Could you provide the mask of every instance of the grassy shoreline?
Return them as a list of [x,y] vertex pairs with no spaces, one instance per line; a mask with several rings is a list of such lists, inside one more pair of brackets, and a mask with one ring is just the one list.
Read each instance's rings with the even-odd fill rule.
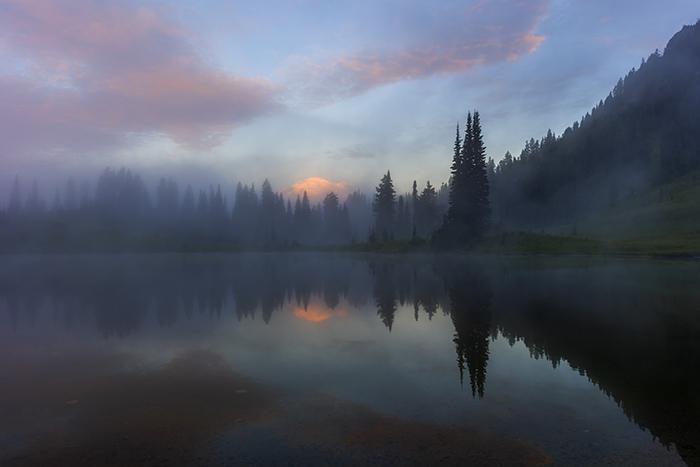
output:
[[[487,237],[473,248],[452,250],[456,252],[489,255],[541,255],[562,256],[631,257],[673,258],[700,258],[700,235],[654,238],[605,240],[583,237],[564,236],[527,232],[506,232]],[[360,244],[341,249],[348,251],[400,254],[404,253],[427,252],[434,251],[424,242],[420,243],[402,242],[397,241],[384,244]]]

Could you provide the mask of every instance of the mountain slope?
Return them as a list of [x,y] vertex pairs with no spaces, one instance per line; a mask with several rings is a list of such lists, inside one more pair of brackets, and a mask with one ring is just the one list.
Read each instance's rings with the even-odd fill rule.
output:
[[[655,52],[641,66],[619,81],[615,89],[588,114],[558,137],[550,134],[539,141],[530,140],[518,158],[502,161],[491,176],[494,225],[503,228],[544,228],[578,223],[591,218],[603,219],[603,214],[611,206],[623,206],[621,200],[650,195],[662,185],[672,183],[700,167],[700,21],[692,26],[686,26],[670,40],[663,54]],[[700,206],[700,197],[690,196],[688,203]],[[676,215],[689,215],[693,210],[684,210]],[[628,223],[634,229],[635,221]],[[627,213],[633,219],[634,213]]]

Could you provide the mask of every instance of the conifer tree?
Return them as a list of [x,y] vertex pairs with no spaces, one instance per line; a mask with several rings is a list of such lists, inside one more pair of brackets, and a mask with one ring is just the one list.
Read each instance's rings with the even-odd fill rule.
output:
[[489,198],[489,183],[487,170],[486,153],[481,127],[480,116],[478,112],[474,112],[474,116],[472,130],[472,145],[470,175],[469,179],[470,185],[469,189],[471,218],[469,221],[470,227],[470,235],[474,240],[482,237],[488,225],[490,213]]
[[301,218],[302,222],[308,224],[311,220],[311,211],[310,202],[306,191],[304,191],[302,196],[301,213]]
[[261,237],[267,245],[273,244],[276,239],[276,235],[274,219],[275,215],[276,198],[269,181],[265,179],[261,188],[259,226]]
[[452,222],[459,218],[461,196],[463,191],[463,153],[461,137],[460,136],[459,125],[457,125],[456,136],[454,146],[454,150],[453,159],[451,167],[451,175],[449,197],[448,220]]
[[475,112],[473,118],[470,112],[467,117],[464,140],[460,142],[459,129],[455,141],[450,183],[448,212],[443,225],[435,235],[435,241],[443,246],[453,246],[470,244],[484,233],[487,225],[490,212],[489,205],[489,188],[486,164],[486,156],[479,113]]
[[411,206],[411,215],[412,231],[411,236],[414,240],[416,236],[417,226],[417,220],[416,222],[417,211],[418,195],[417,182],[418,181],[414,180],[412,185]]
[[424,189],[418,198],[417,205],[417,211],[418,227],[420,235],[430,234],[434,231],[440,221],[438,213],[437,202],[437,192],[430,182],[429,180]]
[[399,195],[397,199],[397,213],[395,227],[395,233],[397,237],[402,238],[404,234],[404,230],[407,224],[406,208],[406,204],[403,195]]
[[377,188],[374,201],[375,225],[375,232],[381,239],[385,241],[389,239],[393,236],[393,231],[395,211],[395,191],[389,170],[382,178]]

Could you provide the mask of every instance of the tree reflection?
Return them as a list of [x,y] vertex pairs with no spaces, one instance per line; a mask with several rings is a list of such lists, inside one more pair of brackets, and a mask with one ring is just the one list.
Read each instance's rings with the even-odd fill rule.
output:
[[554,366],[567,363],[615,400],[628,417],[668,446],[674,445],[689,465],[698,465],[700,394],[700,323],[697,319],[697,305],[700,301],[696,264],[668,266],[633,264],[587,267],[535,267],[515,261],[504,263],[461,258],[393,257],[388,256],[363,258],[335,255],[291,254],[281,255],[102,257],[6,258],[0,266],[0,314],[9,330],[38,325],[44,315],[69,327],[93,326],[106,338],[124,338],[149,323],[172,328],[180,320],[255,319],[256,314],[269,324],[281,310],[302,314],[309,321],[324,322],[326,316],[342,316],[373,308],[382,324],[391,330],[402,313],[428,327],[441,310],[449,316],[455,331],[449,337],[455,346],[460,382],[468,377],[473,398],[488,398],[487,379],[491,339],[497,333],[511,344],[524,343],[533,358],[547,359]]
[[395,271],[393,264],[385,262],[371,263],[370,268],[374,278],[373,294],[377,310],[377,313],[384,325],[390,330],[391,332],[397,308],[396,289],[394,277]]
[[487,369],[489,358],[489,345],[492,319],[490,307],[491,303],[491,289],[487,278],[476,269],[468,265],[443,264],[440,272],[443,277],[449,297],[449,310],[451,319],[455,329],[453,341],[456,347],[457,361],[461,384],[463,384],[465,367],[468,371],[471,390],[473,397],[484,398]]

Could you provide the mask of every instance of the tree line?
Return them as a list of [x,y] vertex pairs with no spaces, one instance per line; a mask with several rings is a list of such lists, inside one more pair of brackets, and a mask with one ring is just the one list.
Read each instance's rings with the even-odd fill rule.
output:
[[529,139],[517,158],[508,152],[497,165],[492,159],[488,165],[495,222],[505,228],[537,228],[569,223],[617,205],[620,201],[651,190],[658,186],[700,169],[700,119],[696,116],[700,104],[700,52],[700,22],[692,26],[686,26],[670,40],[663,54],[657,51],[619,81],[612,91],[589,112],[558,136],[550,130],[542,139]]
[[[451,175],[448,183],[442,185],[438,193],[429,181],[419,195],[418,188],[414,180],[410,198],[401,196],[397,199],[390,172],[384,175],[376,189],[373,206],[375,217],[374,229],[371,239],[385,241],[393,239],[397,234],[399,239],[405,239],[407,232],[405,227],[411,225],[410,239],[427,239],[437,248],[470,246],[483,237],[489,227],[490,213],[489,180],[487,176],[486,150],[483,139],[480,112],[468,113],[463,138],[458,125],[451,168]],[[407,204],[411,207],[410,225],[406,220],[408,215],[403,213]],[[439,203],[446,198],[447,204]]]
[[160,249],[276,248],[281,247],[339,245],[361,242],[380,243],[395,241],[427,242],[438,248],[473,246],[493,224],[498,229],[538,228],[567,224],[615,205],[620,201],[700,168],[700,120],[696,116],[700,103],[700,50],[700,23],[685,27],[671,39],[663,54],[656,52],[619,82],[607,98],[558,136],[550,130],[541,140],[530,139],[517,158],[508,152],[498,164],[486,155],[479,112],[468,114],[464,134],[457,128],[449,180],[437,188],[429,182],[420,190],[415,180],[409,193],[398,194],[389,171],[383,175],[372,198],[358,191],[341,200],[337,193],[328,193],[321,203],[311,202],[305,192],[291,200],[273,189],[267,180],[258,189],[253,185],[239,185],[229,197],[220,186],[197,190],[188,185],[183,191],[173,179],[164,178],[149,189],[139,175],[127,169],[105,169],[94,185],[69,180],[49,204],[42,197],[36,182],[23,191],[19,179],[14,181],[5,210],[0,211],[0,248],[12,251],[15,245],[32,245],[36,247],[113,248],[141,242]]
[[231,195],[219,185],[196,190],[189,184],[183,190],[174,179],[164,177],[150,188],[140,175],[128,169],[104,169],[94,184],[69,180],[55,194],[51,203],[45,202],[35,181],[26,193],[17,176],[12,185],[6,208],[0,212],[0,246],[11,251],[26,249],[67,249],[86,250],[145,248],[186,250],[248,248],[286,248],[348,245],[355,243],[381,243],[395,241],[431,242],[438,246],[466,246],[485,233],[489,215],[489,194],[484,147],[479,113],[468,114],[465,137],[457,136],[450,180],[437,188],[428,181],[421,189],[414,180],[410,192],[398,196],[389,170],[381,179],[372,199],[357,190],[343,199],[335,192],[328,192],[321,202],[312,202],[306,191],[293,198],[275,191],[267,179],[259,186],[239,183]]
[[36,182],[32,183],[30,191],[25,194],[19,179],[15,178],[6,207],[0,214],[1,232],[5,237],[3,243],[23,240],[34,240],[36,244],[60,244],[73,245],[94,243],[96,247],[122,245],[126,247],[145,241],[162,244],[163,249],[172,248],[272,247],[345,244],[364,239],[370,226],[364,211],[370,212],[370,204],[365,195],[355,191],[341,202],[337,194],[330,191],[320,203],[313,203],[305,192],[293,199],[274,191],[269,181],[265,180],[260,187],[239,183],[231,194],[219,185],[197,190],[190,185],[181,188],[173,178],[162,178],[150,189],[140,175],[126,168],[118,170],[107,168],[99,176],[94,184],[69,180],[55,194],[51,203],[47,203],[40,194]]

